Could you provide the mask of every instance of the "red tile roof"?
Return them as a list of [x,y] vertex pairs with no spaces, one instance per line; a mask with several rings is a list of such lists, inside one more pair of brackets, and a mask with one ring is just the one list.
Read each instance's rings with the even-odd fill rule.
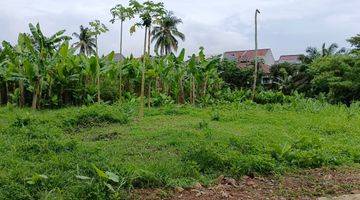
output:
[[[255,56],[255,50],[244,50],[240,51],[235,51],[225,52],[224,56],[225,55],[227,57],[234,57],[239,61],[250,61],[254,60]],[[272,50],[268,49],[259,49],[257,52],[257,56],[259,57],[263,57],[270,51]]]
[[[251,65],[251,63],[255,58],[255,50],[244,50],[240,51],[232,51],[226,52],[224,53],[224,57],[229,58],[227,59],[231,58],[237,61],[239,69],[240,68],[247,67]],[[261,57],[265,57],[268,52],[272,50],[270,49],[259,49],[257,53],[257,56],[261,58]],[[265,64],[261,63],[259,64],[262,69],[264,73],[269,74],[270,72],[270,66],[269,66]]]
[[300,59],[301,55],[284,55],[280,56],[278,63],[279,62],[296,62],[300,61]]

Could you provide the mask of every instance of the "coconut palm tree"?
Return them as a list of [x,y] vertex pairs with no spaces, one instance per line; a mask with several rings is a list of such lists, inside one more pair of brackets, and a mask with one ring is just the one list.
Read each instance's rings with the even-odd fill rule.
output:
[[338,44],[334,43],[330,44],[330,46],[328,47],[326,47],[326,43],[323,43],[323,44],[320,50],[315,47],[308,47],[306,50],[307,55],[303,56],[302,55],[301,61],[302,59],[304,63],[310,63],[315,59],[319,57],[323,57],[346,53],[346,49],[344,48],[339,48]]
[[185,39],[185,35],[178,30],[177,26],[182,23],[182,20],[173,15],[173,12],[167,12],[167,14],[156,23],[159,24],[153,28],[152,34],[153,36],[151,42],[155,42],[155,52],[159,54],[159,49],[160,51],[160,55],[166,55],[174,51],[176,52],[178,48],[178,42],[177,38],[180,38],[183,42]]
[[73,33],[73,36],[77,38],[80,41],[78,41],[73,44],[73,48],[78,49],[80,49],[79,53],[82,54],[88,55],[95,54],[96,52],[95,50],[96,46],[96,42],[90,29],[81,25],[80,28],[80,33]]

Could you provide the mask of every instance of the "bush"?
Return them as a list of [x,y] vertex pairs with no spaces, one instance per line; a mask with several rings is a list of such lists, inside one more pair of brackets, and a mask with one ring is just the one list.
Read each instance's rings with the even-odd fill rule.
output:
[[274,104],[278,103],[282,104],[291,102],[289,100],[283,93],[279,92],[265,91],[261,91],[255,95],[254,101],[259,104]]
[[222,171],[224,170],[226,166],[226,162],[222,157],[222,156],[210,148],[208,147],[203,146],[198,149],[194,148],[190,150],[182,157],[182,161],[186,163],[190,163],[192,167],[196,163],[195,167],[196,166],[198,166],[199,171],[202,173],[213,171]]
[[63,124],[64,124],[65,127],[80,128],[85,128],[94,126],[98,126],[105,123],[109,124],[114,123],[126,124],[129,120],[129,116],[126,115],[122,110],[116,109],[113,107],[105,105],[95,105],[88,107],[84,107],[74,116],[70,118],[65,120]]

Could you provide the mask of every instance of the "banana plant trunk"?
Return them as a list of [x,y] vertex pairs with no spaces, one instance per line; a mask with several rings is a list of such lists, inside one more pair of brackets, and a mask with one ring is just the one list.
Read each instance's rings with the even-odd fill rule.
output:
[[41,80],[38,76],[35,83],[35,84],[33,96],[32,105],[32,109],[36,110],[38,106],[38,102],[40,97],[40,88]]
[[148,108],[152,107],[151,106],[151,81],[149,81],[148,88]]
[[9,101],[9,96],[10,98],[9,92],[9,88],[8,83],[9,82],[5,81],[5,103],[8,103]]
[[122,80],[122,70],[120,70],[119,79],[119,100],[121,103],[122,99],[122,89],[123,85]]
[[[0,107],[2,104],[2,89],[0,88]],[[2,85],[0,81],[0,86]]]
[[156,86],[155,84],[156,90],[156,92],[159,93],[160,91],[160,79],[157,75],[155,82]]
[[196,98],[196,86],[195,79],[193,76],[193,81],[192,85],[193,91],[193,103],[195,106]]
[[24,81],[22,80],[20,80],[19,83],[20,97],[19,102],[19,106],[22,107],[24,106],[25,102],[24,87]]
[[97,102],[100,102],[101,101],[101,97],[100,84],[100,76],[98,71],[97,76],[97,82],[96,80],[97,84]]
[[184,104],[185,102],[185,97],[183,83],[182,78],[179,79],[180,94],[177,96],[179,97],[178,102],[180,104]]
[[206,74],[205,81],[203,87],[203,97],[206,95],[207,89],[208,76]]

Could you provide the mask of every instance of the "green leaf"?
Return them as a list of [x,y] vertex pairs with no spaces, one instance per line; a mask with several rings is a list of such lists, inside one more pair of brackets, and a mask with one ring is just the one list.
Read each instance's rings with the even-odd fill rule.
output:
[[115,192],[114,188],[112,187],[113,186],[107,183],[105,181],[104,184],[111,192]]
[[90,180],[91,178],[86,176],[76,175],[76,179],[77,178],[81,180]]
[[97,168],[94,164],[93,167],[100,178],[103,178],[108,179],[108,177],[106,173],[98,168]]
[[112,182],[118,183],[119,181],[119,176],[111,172],[107,171],[106,174],[108,179],[114,181]]
[[49,178],[45,175],[41,174],[35,174],[29,179],[28,179],[27,183],[31,185],[33,185],[40,181],[48,179]]

